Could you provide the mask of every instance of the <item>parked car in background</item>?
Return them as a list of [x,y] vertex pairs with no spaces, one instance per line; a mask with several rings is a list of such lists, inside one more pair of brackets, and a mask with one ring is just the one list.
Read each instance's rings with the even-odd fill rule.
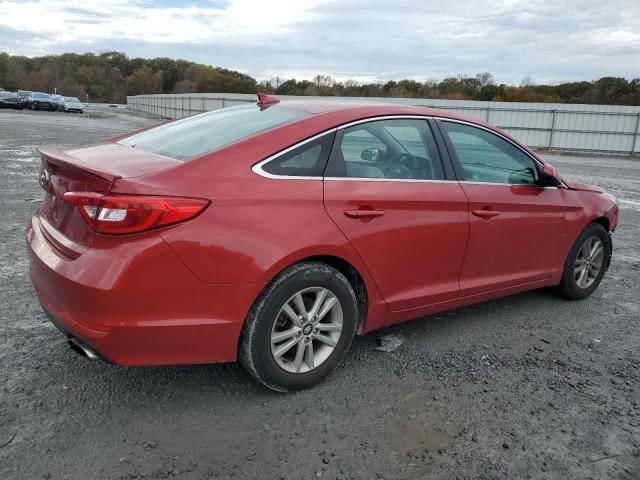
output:
[[39,92],[32,93],[29,107],[33,110],[46,110],[51,111],[56,108],[55,103],[52,99],[50,95],[45,93]]
[[28,108],[30,106],[30,102],[31,96],[33,92],[32,91],[18,90],[17,94],[20,100],[20,101],[24,108]]
[[60,107],[64,100],[64,98],[62,95],[52,94],[54,95],[50,95],[54,104],[54,108],[53,110],[59,111]]
[[83,113],[84,105],[75,97],[63,97],[63,101],[58,105],[58,110],[66,112],[74,112]]
[[45,198],[27,227],[31,281],[43,308],[79,353],[121,365],[157,365],[239,361],[260,383],[276,391],[300,390],[321,381],[344,359],[354,336],[399,322],[537,288],[553,286],[567,299],[584,299],[596,290],[609,266],[618,215],[617,199],[599,187],[566,179],[536,153],[497,128],[473,118],[415,106],[304,100],[284,102],[262,94],[259,103],[223,109],[190,117],[91,146],[69,150],[41,148],[40,182]]
[[24,108],[21,102],[20,97],[14,92],[10,92],[2,90],[0,93],[0,108],[6,108],[10,109],[21,110]]

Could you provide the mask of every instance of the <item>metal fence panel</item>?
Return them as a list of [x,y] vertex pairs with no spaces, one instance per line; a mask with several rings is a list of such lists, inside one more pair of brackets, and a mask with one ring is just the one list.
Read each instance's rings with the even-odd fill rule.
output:
[[[348,97],[351,101],[396,103],[437,108],[469,116],[495,125],[532,148],[632,155],[640,155],[640,106],[590,105],[547,103],[522,103],[432,99],[364,97]],[[168,118],[182,118],[195,114],[248,103],[255,102],[257,98],[252,94],[208,93],[192,93],[188,94],[154,95],[127,96],[127,108]],[[293,99],[328,99],[326,97],[277,96],[280,100]]]

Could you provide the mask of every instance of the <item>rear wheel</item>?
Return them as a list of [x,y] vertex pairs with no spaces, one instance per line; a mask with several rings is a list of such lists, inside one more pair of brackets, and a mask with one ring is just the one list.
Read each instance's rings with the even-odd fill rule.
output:
[[590,295],[599,285],[609,265],[611,253],[611,242],[607,231],[600,223],[591,223],[579,236],[571,250],[566,261],[563,276],[559,288],[560,294],[569,299],[582,299]]
[[357,310],[355,294],[349,282],[338,270],[320,262],[302,262],[291,267],[279,275],[262,293],[250,311],[241,336],[239,348],[239,360],[246,370],[261,383],[272,390],[284,392],[307,388],[325,379],[345,357],[357,327]]

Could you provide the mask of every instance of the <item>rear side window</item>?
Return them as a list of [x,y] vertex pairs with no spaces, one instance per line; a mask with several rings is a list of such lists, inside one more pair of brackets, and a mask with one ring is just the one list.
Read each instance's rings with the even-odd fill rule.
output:
[[342,136],[336,143],[331,155],[330,165],[327,170],[326,177],[346,177],[363,179],[412,180],[440,180],[445,178],[433,136],[426,120],[412,119],[391,119],[389,120],[377,120],[360,124],[344,129]]
[[306,143],[278,157],[262,166],[262,170],[273,175],[290,176],[305,176],[322,177],[329,155],[335,134],[333,132],[324,135],[321,137]]
[[221,148],[274,128],[310,116],[306,112],[275,106],[260,110],[259,106],[255,104],[226,108],[175,121],[129,137],[119,141],[118,143],[180,160],[185,161],[213,152]]

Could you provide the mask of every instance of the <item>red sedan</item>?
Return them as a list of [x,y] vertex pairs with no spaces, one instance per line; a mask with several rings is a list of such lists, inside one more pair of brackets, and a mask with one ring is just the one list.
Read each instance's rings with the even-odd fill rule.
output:
[[489,124],[445,112],[410,106],[308,101],[281,102],[262,94],[258,103],[205,113],[87,147],[65,151],[41,147],[42,167],[40,182],[47,195],[27,228],[31,280],[44,310],[80,353],[121,365],[157,365],[239,361],[259,382],[277,391],[305,388],[325,378],[345,356],[353,337],[390,324],[541,287],[554,286],[568,299],[582,299],[595,291],[609,265],[618,213],[616,199],[599,188],[567,180],[534,152]]

